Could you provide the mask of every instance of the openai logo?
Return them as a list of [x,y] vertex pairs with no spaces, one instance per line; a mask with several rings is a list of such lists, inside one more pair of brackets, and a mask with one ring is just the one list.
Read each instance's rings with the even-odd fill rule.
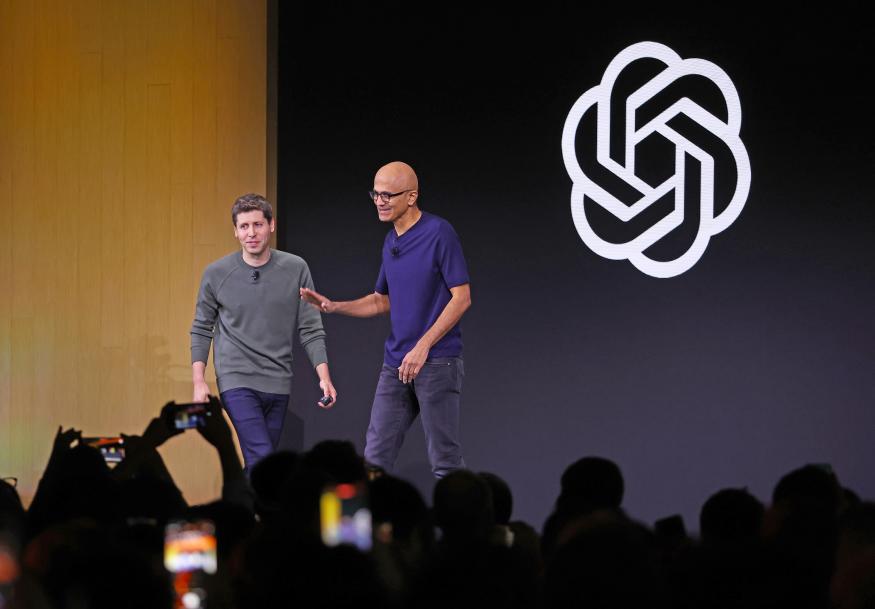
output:
[[[748,154],[740,138],[741,110],[738,94],[728,75],[719,66],[701,59],[683,59],[669,47],[653,42],[642,42],[626,48],[611,61],[600,83],[584,93],[574,104],[566,120],[562,138],[563,161],[573,182],[571,197],[572,219],[581,238],[595,253],[612,260],[628,259],[639,271],[657,278],[674,277],[688,270],[701,258],[712,236],[728,228],[740,214],[748,195],[751,176]],[[671,239],[668,256],[660,248],[660,241]]]

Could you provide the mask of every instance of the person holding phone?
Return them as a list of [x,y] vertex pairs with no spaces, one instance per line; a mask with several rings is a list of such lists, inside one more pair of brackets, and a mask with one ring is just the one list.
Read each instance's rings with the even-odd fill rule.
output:
[[251,193],[236,199],[231,211],[234,233],[242,249],[211,263],[203,273],[190,335],[194,402],[208,402],[210,390],[204,378],[211,343],[221,400],[236,430],[243,454],[247,473],[258,461],[277,449],[291,391],[293,343],[295,333],[315,369],[323,396],[318,405],[326,409],[336,403],[337,393],[331,381],[327,359],[324,330],[319,312],[300,304],[299,289],[315,287],[307,263],[298,256],[270,248],[270,236],[276,230],[271,204],[261,195]]
[[354,301],[335,302],[303,285],[300,291],[301,298],[323,312],[365,317],[390,314],[391,332],[385,343],[384,361],[373,402],[364,455],[369,464],[388,471],[394,466],[406,432],[417,416],[421,414],[432,471],[439,479],[454,470],[465,467],[459,435],[460,401],[463,370],[460,319],[471,304],[469,276],[459,237],[447,220],[419,209],[418,179],[413,169],[406,163],[392,162],[377,170],[370,196],[375,205],[379,220],[394,225],[384,240],[381,267],[374,292]]

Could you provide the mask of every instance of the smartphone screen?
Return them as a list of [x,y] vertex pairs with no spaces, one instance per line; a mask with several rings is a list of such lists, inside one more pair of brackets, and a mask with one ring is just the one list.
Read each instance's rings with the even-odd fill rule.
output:
[[168,571],[175,573],[195,571],[199,570],[211,574],[216,572],[217,566],[215,528],[212,522],[208,520],[198,520],[196,521],[175,521],[168,524],[165,533],[165,566]]
[[206,607],[206,596],[205,579],[207,575],[217,573],[217,548],[214,524],[208,520],[175,521],[168,524],[165,530],[165,543],[164,560],[165,568],[174,575],[173,582],[175,593],[175,608],[200,609]]
[[328,546],[335,546],[341,544],[351,544],[363,551],[369,551],[372,546],[372,520],[366,496],[366,487],[361,484],[343,484],[327,487],[323,492],[320,502],[320,509],[321,531],[323,542]]
[[17,557],[17,553],[12,543],[0,533],[0,609],[4,609],[9,605],[13,590],[14,585],[20,573],[20,567]]
[[209,414],[206,404],[195,403],[178,405],[174,416],[173,425],[175,429],[190,429],[198,427],[202,427],[206,425],[206,418]]
[[107,463],[118,463],[124,460],[125,454],[124,439],[120,437],[93,437],[89,438],[82,438],[80,442],[98,449]]

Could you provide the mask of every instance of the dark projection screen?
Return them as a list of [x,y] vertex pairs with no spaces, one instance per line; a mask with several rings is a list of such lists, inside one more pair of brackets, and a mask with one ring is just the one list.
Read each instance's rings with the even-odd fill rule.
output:
[[[875,456],[871,438],[874,427],[875,283],[872,92],[875,69],[875,29],[854,10],[824,5],[820,13],[790,12],[766,18],[750,5],[640,13],[624,7],[597,9],[570,4],[513,9],[435,7],[413,16],[398,5],[354,8],[328,5],[315,14],[281,4],[279,34],[279,247],[305,257],[320,291],[335,299],[352,299],[373,291],[387,226],[379,222],[367,192],[379,165],[403,159],[419,172],[421,207],[449,220],[460,235],[470,269],[473,306],[463,319],[466,377],[463,391],[462,440],[468,467],[504,476],[515,492],[515,516],[540,528],[558,492],[560,474],[569,463],[585,455],[602,455],[619,463],[626,480],[625,508],[645,523],[678,512],[695,531],[700,505],[719,488],[745,486],[766,503],[779,476],[806,463],[830,463],[842,483],[864,497],[875,498]],[[315,408],[316,382],[302,351],[298,351],[289,438],[303,449],[325,438],[349,439],[362,449],[389,321],[326,316],[329,358],[340,399],[328,413]],[[649,41],[686,61],[670,82],[656,83],[631,118],[624,113],[630,97],[668,65],[653,56],[628,67],[606,88],[608,67],[626,48]],[[598,147],[619,167],[625,162],[631,133],[684,99],[728,125],[736,111],[738,124],[720,134],[682,111],[631,148],[638,187],[604,165]],[[594,187],[575,190],[563,151],[563,133],[573,105],[590,89],[601,96],[569,133],[582,174],[614,201],[614,208],[593,199]],[[419,423],[407,437],[396,472],[431,495],[431,479]],[[737,94],[737,108],[715,80],[692,69],[718,67]],[[617,260],[590,246],[581,236],[581,223],[608,249]],[[654,265],[672,277],[641,271],[643,258],[667,264],[686,256],[683,263]],[[732,202],[747,174],[747,194]],[[598,112],[609,115],[602,131]],[[653,204],[634,207],[646,195]]]

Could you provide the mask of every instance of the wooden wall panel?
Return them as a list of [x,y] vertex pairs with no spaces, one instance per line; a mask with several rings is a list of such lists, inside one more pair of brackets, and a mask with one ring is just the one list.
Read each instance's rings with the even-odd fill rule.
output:
[[[11,370],[12,290],[5,286],[0,292],[0,456],[6,451],[11,454],[10,448],[12,444],[12,425],[11,412],[9,407],[11,399]],[[6,93],[0,90],[0,214],[13,222],[11,201],[12,189],[12,98]],[[12,82],[13,56],[12,33],[13,17],[11,0],[0,0],[0,83]],[[11,260],[13,239],[0,239],[0,277],[6,285],[12,275]]]
[[[167,400],[189,401],[191,393],[188,334],[201,272],[207,263],[237,248],[228,218],[233,199],[247,191],[266,191],[266,0],[129,0],[125,2],[41,0],[0,0],[0,210],[24,238],[0,240],[0,461],[0,476],[18,476],[25,501],[35,489],[58,425],[73,426],[91,434],[140,433]],[[206,501],[219,495],[220,475],[216,454],[196,434],[184,434],[160,450],[189,501]]]
[[101,380],[101,392],[109,402],[122,404],[123,392],[119,374],[123,375],[122,360],[115,357],[109,358],[110,353],[123,357],[125,332],[124,315],[124,292],[119,288],[124,275],[125,219],[124,214],[125,158],[125,52],[126,48],[124,2],[103,2],[99,35],[102,42],[101,113],[101,188],[100,223],[105,235],[101,240],[101,270],[107,280],[101,281],[101,306],[100,319],[101,345],[104,349],[103,360],[113,366],[112,374],[108,369]]
[[[77,406],[80,388],[79,335],[79,320],[77,296],[79,283],[77,259],[83,224],[79,217],[83,212],[93,217],[94,209],[80,210],[80,170],[79,159],[82,122],[80,118],[80,53],[75,51],[80,45],[78,8],[75,3],[59,3],[56,9],[57,33],[56,46],[70,53],[54,53],[57,64],[57,88],[56,153],[57,196],[55,200],[40,203],[54,212],[56,229],[50,252],[57,261],[53,286],[58,296],[54,305],[57,311],[52,315],[55,326],[54,341],[55,375],[51,379],[54,403],[72,408]],[[64,414],[59,415],[56,409],[49,409],[54,418],[52,430],[62,424],[71,425]],[[45,438],[36,437],[29,439],[36,450],[44,449]],[[35,465],[39,466],[42,460],[37,458]]]
[[[228,231],[229,222],[223,222],[213,213],[217,196],[217,90],[216,86],[218,37],[195,37],[192,42],[193,72],[192,84],[193,106],[199,110],[193,114],[193,157],[192,161],[193,199],[193,222],[194,244],[198,246],[207,246],[216,243],[215,235],[219,235],[222,228]],[[216,31],[216,0],[193,0],[194,22],[212,31]],[[197,265],[191,272],[199,272],[203,267]]]
[[[54,242],[59,228],[56,216],[43,202],[55,200],[58,195],[57,166],[58,82],[59,67],[54,59],[54,49],[60,24],[56,21],[33,28],[34,59],[33,82],[33,155],[34,179],[30,197],[35,230],[32,250],[28,255],[25,249],[16,252],[16,258],[26,254],[32,263],[32,273],[29,283],[32,299],[33,324],[30,347],[34,354],[36,368],[32,372],[33,380],[31,400],[33,404],[51,403],[55,397],[52,384],[42,382],[42,378],[54,378],[57,374],[58,353],[54,348],[54,340],[56,319],[51,313],[57,302],[53,284],[58,272],[58,261],[53,254]],[[51,415],[44,410],[34,409],[30,423],[31,429],[38,429],[48,424]],[[40,0],[33,5],[36,13],[54,10],[54,0]]]
[[[20,226],[35,227],[36,218],[32,196],[34,185],[34,153],[35,143],[34,110],[35,27],[34,6],[26,2],[12,2],[12,82],[2,87],[3,94],[12,96],[11,163],[12,167],[10,213],[14,209],[16,223]],[[15,406],[11,413],[12,454],[32,464],[36,448],[25,440],[34,437],[35,432],[32,417],[22,416],[25,405],[31,406],[35,395],[35,377],[37,373],[37,361],[33,344],[36,290],[32,289],[35,273],[34,260],[27,253],[27,247],[17,248],[14,243],[11,254],[10,272],[12,295],[11,328],[11,344],[10,407]],[[12,205],[17,201],[29,201],[31,205]],[[3,475],[18,475],[13,463],[12,471]]]

